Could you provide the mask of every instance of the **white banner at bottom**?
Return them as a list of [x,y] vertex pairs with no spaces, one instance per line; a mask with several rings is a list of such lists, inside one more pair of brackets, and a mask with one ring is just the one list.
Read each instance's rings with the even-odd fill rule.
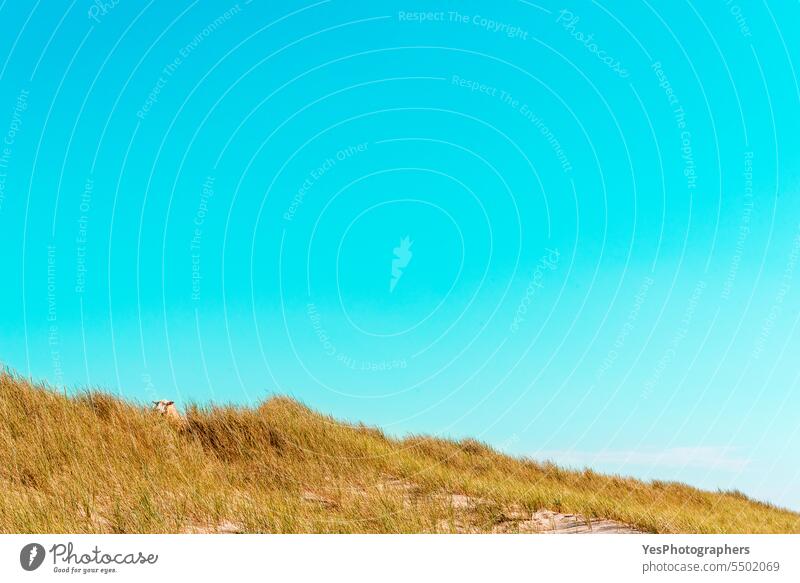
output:
[[377,581],[499,581],[503,580],[526,581],[679,581],[800,582],[800,535],[189,535],[1,535],[0,540],[0,581],[210,581],[339,581],[373,583]]

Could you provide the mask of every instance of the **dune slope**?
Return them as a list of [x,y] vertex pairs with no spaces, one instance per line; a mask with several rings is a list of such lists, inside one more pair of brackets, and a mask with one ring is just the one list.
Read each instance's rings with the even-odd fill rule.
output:
[[0,374],[0,533],[320,532],[324,533],[511,532],[647,532],[738,533],[800,532],[800,515],[752,500],[738,493],[708,493],[678,483],[646,482],[621,477],[563,470],[559,467],[505,456],[474,440],[454,441],[418,436],[395,440],[370,427],[346,425],[314,412],[293,400],[275,397],[255,408],[190,408],[183,423],[173,422],[144,408],[95,391],[70,398],[4,373]]

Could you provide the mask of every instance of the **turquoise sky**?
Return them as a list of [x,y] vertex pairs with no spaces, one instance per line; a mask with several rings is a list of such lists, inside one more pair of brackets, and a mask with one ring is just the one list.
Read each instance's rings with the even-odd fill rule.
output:
[[394,435],[415,432],[478,437],[507,452],[649,478],[684,481],[707,488],[734,489],[800,510],[800,368],[800,267],[800,88],[795,69],[800,65],[800,5],[793,2],[438,2],[135,2],[126,0],[45,2],[0,1],[0,258],[0,361],[15,371],[69,390],[99,386],[128,398],[252,404],[276,393],[289,394],[326,413],[383,427]]

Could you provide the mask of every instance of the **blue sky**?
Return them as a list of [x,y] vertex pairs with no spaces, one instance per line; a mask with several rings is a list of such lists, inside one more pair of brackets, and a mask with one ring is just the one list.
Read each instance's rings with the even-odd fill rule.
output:
[[800,508],[798,352],[798,258],[800,254],[798,38],[791,26],[800,8],[791,3],[589,2],[574,3],[318,2],[77,2],[0,2],[0,245],[2,262],[0,360],[8,367],[67,390],[99,386],[133,400],[255,403],[273,394],[289,394],[324,412],[385,427],[389,432],[478,437],[507,452],[602,470],[742,491],[785,506]]

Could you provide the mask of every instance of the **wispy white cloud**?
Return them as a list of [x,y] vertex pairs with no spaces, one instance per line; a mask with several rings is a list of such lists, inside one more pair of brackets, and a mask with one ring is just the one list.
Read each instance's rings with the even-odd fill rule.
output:
[[650,449],[632,450],[600,450],[596,451],[556,450],[536,452],[532,457],[542,460],[549,460],[561,465],[585,467],[599,465],[617,464],[621,467],[630,466],[644,466],[681,468],[685,467],[699,467],[718,470],[741,471],[749,464],[750,460],[736,453],[736,448],[712,446],[697,446],[695,447],[678,447],[659,450]]

